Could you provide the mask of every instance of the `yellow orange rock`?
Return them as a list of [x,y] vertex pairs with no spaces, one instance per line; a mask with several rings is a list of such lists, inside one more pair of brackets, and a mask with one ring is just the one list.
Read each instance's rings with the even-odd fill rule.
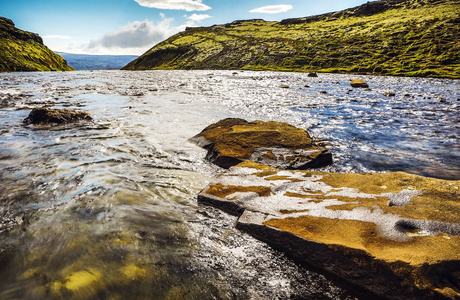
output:
[[253,161],[284,169],[303,169],[322,166],[332,163],[332,156],[330,152],[315,145],[308,133],[304,130],[282,122],[273,122],[255,121],[251,122],[241,119],[236,119],[228,118],[220,121],[207,127],[200,134],[190,139],[202,147],[208,149],[207,159],[212,162],[224,168],[228,168],[241,162],[247,160]]
[[229,169],[200,193],[199,202],[215,206],[239,216],[237,227],[307,263],[339,276],[353,284],[361,286],[378,295],[397,299],[418,298],[423,299],[460,297],[459,283],[460,275],[460,181],[450,181],[423,177],[400,172],[390,173],[345,174],[305,171],[285,171],[247,161]]
[[367,83],[367,82],[363,81],[365,80],[359,79],[355,79],[350,82],[350,84],[351,86],[357,88],[367,88],[369,87]]

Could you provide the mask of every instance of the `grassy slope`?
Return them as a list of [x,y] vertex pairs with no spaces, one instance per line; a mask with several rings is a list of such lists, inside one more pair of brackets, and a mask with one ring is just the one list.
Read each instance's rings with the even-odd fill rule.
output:
[[44,45],[41,38],[38,35],[20,30],[14,27],[14,23],[9,20],[4,18],[0,18],[0,72],[11,71],[69,71],[74,69],[67,65],[66,61],[60,56],[56,54]]
[[157,45],[136,60],[124,67],[130,70],[157,69],[237,69],[368,73],[392,75],[445,77],[460,78],[460,44],[458,34],[460,30],[460,2],[456,0],[408,0],[401,3],[391,3],[396,0],[379,1],[387,6],[387,10],[376,14],[367,15],[356,8],[315,18],[298,19],[294,22],[267,22],[260,20],[239,21],[229,24],[203,28],[193,28],[180,33]]

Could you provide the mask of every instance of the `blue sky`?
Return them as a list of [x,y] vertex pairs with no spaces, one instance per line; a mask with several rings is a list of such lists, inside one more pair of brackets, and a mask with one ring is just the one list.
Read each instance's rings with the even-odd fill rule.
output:
[[286,18],[302,17],[340,10],[360,5],[369,0],[207,0],[0,0],[0,16],[12,19],[18,28],[40,34],[49,48],[55,51],[75,53],[104,54],[129,54],[140,55],[159,42],[178,32],[183,30],[188,26],[207,26],[228,23],[236,20],[257,18],[268,20],[279,21]]

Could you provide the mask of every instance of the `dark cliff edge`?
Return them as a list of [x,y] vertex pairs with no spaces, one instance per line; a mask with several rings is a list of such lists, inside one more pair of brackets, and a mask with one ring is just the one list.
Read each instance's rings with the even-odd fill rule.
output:
[[227,24],[204,27],[189,28],[156,45],[141,56],[125,66],[123,70],[180,69],[199,69],[262,70],[372,74],[406,76],[460,78],[460,44],[457,36],[460,31],[460,2],[456,0],[384,0],[365,3],[367,4],[337,12],[302,18],[288,19],[278,22],[270,22],[258,19],[248,20],[240,20]]
[[69,71],[73,70],[62,57],[58,55],[45,46],[41,37],[34,33],[24,31],[16,28],[13,21],[6,18],[0,17],[0,72],[27,71]]

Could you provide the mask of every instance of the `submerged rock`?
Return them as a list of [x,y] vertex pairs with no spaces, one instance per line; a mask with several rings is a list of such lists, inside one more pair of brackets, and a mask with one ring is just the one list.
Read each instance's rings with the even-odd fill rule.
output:
[[198,195],[198,202],[214,206],[239,217],[237,227],[300,261],[314,266],[385,298],[398,299],[452,299],[460,297],[460,251],[460,182],[429,178],[403,173],[345,174],[305,171],[285,171],[247,161],[231,168],[216,179]]
[[307,77],[318,77],[317,73],[311,72],[309,73],[308,73]]
[[79,111],[68,109],[56,109],[46,108],[34,108],[26,119],[24,119],[24,123],[29,124],[47,124],[51,123],[60,124],[76,122],[84,120],[85,121],[91,121],[92,119],[89,113],[83,111]]
[[309,135],[305,130],[295,127],[286,123],[269,121],[271,122],[257,121],[249,122],[242,119],[229,118],[220,121],[205,128],[202,132],[191,139],[191,141],[208,150],[206,157],[209,161],[224,168],[228,168],[246,160],[249,160],[284,169],[302,169],[325,166],[332,163],[332,154],[327,150],[316,146]]
[[367,83],[364,80],[360,79],[353,79],[355,80],[350,81],[350,85],[355,88],[367,88],[369,87]]

